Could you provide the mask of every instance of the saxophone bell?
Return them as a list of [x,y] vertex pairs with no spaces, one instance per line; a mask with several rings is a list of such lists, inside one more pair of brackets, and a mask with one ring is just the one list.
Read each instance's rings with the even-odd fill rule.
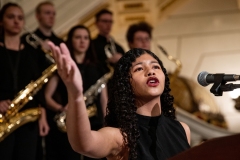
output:
[[0,114],[0,142],[4,139],[15,130],[21,126],[29,122],[36,121],[39,116],[41,112],[39,108],[32,108],[19,112],[33,97],[47,82],[47,79],[52,76],[55,71],[57,70],[57,64],[53,64],[44,70],[41,77],[40,77],[36,80],[29,83],[25,88],[18,92],[16,96],[11,102],[6,113],[4,114]]
[[56,115],[55,114],[54,121],[56,121],[57,125],[60,130],[60,131],[65,132],[66,132],[66,111],[64,111],[60,113]]

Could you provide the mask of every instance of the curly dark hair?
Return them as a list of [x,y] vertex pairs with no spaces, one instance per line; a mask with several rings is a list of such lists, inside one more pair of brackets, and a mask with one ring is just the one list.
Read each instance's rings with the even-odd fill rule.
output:
[[66,44],[70,52],[71,56],[75,62],[76,62],[75,58],[73,54],[74,49],[72,43],[73,45],[72,41],[74,33],[77,29],[82,29],[87,31],[89,36],[90,43],[88,49],[87,49],[85,57],[83,63],[98,63],[96,56],[96,54],[93,46],[92,43],[90,32],[88,28],[82,25],[77,25],[73,27],[72,27],[68,33],[67,40],[66,39]]
[[152,30],[152,26],[145,22],[141,22],[134,24],[130,25],[127,31],[126,38],[128,42],[133,42],[134,38],[134,34],[139,31],[142,31],[148,33],[150,38],[152,38],[152,33],[151,35]]
[[107,126],[119,128],[123,138],[124,147],[126,145],[129,149],[129,156],[130,160],[134,160],[137,159],[137,141],[140,136],[137,123],[137,117],[136,112],[137,108],[135,105],[135,100],[134,96],[133,89],[130,83],[130,77],[131,79],[130,70],[132,64],[137,58],[144,54],[148,54],[157,60],[161,67],[165,76],[165,85],[164,90],[161,96],[161,108],[163,115],[164,115],[170,118],[175,119],[175,110],[173,106],[173,97],[170,93],[170,86],[169,88],[170,83],[167,72],[163,65],[161,61],[155,54],[150,51],[144,49],[134,48],[124,54],[122,58],[118,62],[115,67],[115,68],[112,80],[110,84],[109,92],[109,99],[107,109],[107,114],[105,118],[105,125]]

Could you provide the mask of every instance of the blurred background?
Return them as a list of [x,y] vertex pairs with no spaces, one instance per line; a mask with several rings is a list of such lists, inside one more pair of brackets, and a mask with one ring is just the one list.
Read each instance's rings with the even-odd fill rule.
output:
[[[179,84],[172,87],[176,96],[180,96],[177,101],[188,101],[191,97],[200,111],[208,114],[204,115],[194,114],[189,115],[179,110],[177,113],[181,121],[185,121],[190,127],[193,133],[193,140],[195,137],[196,143],[201,140],[224,135],[232,134],[240,132],[240,114],[236,107],[240,93],[240,88],[230,92],[224,92],[222,96],[216,97],[209,91],[212,85],[204,88],[197,83],[197,76],[202,70],[211,73],[240,74],[240,67],[238,66],[240,58],[240,0],[51,0],[54,4],[57,12],[55,25],[53,31],[60,37],[65,39],[68,31],[71,27],[77,24],[83,24],[89,28],[94,39],[97,33],[94,16],[100,9],[107,8],[113,12],[114,20],[113,28],[111,34],[117,42],[122,45],[125,51],[129,50],[126,39],[126,31],[129,25],[141,21],[145,21],[151,24],[153,28],[153,38],[151,44],[152,51],[160,57],[169,73],[173,73],[177,67],[175,63],[171,61],[159,50],[158,45],[161,45],[169,54],[182,62],[182,68],[175,82],[184,80],[185,85]],[[38,25],[35,16],[35,7],[42,0],[11,0],[11,2],[15,2],[23,7],[26,17],[26,27],[29,31],[33,31]],[[222,129],[214,128],[209,119],[203,117],[214,115],[218,115],[227,124]],[[198,124],[204,127],[213,129],[205,132],[210,132],[206,135],[199,133],[198,129],[203,130]],[[224,133],[215,136],[213,130]],[[199,122],[195,117],[205,120],[206,123]],[[5,3],[10,0],[1,0],[1,6]]]

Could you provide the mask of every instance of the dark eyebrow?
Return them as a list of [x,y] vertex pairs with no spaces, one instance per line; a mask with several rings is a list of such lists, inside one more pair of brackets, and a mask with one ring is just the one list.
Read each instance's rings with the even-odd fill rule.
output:
[[[132,66],[133,67],[137,65],[140,65],[144,63],[142,62],[140,62]],[[153,61],[149,62],[154,64],[155,63],[159,64],[158,61]]]
[[155,63],[159,64],[158,61],[151,61],[151,63]]

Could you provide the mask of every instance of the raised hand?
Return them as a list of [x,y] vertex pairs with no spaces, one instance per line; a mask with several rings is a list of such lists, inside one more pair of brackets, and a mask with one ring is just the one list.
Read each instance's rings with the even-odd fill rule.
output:
[[66,86],[68,91],[68,93],[70,96],[74,96],[76,98],[80,96],[83,96],[83,92],[82,79],[81,74],[78,68],[72,58],[66,45],[63,43],[60,44],[60,47],[56,46],[51,42],[48,42],[49,45],[53,54],[53,58],[54,58],[57,65],[58,71],[58,73]]
[[119,53],[115,53],[114,55],[113,53],[113,56],[107,60],[111,63],[115,63],[114,64],[118,62],[118,60],[123,56]]

